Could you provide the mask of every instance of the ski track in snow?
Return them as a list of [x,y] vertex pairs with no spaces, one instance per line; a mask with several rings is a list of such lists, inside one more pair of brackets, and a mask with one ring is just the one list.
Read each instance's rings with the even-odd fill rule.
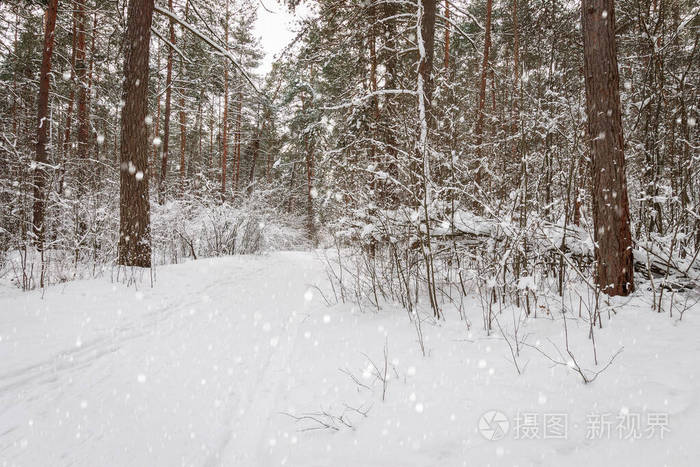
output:
[[[237,257],[212,259],[158,269],[155,288],[146,287],[147,279],[137,289],[103,279],[50,288],[43,301],[37,292],[0,299],[1,353],[5,358],[0,364],[0,464],[39,465],[42,459],[54,459],[58,464],[100,465],[101,461],[114,465],[144,465],[156,459],[159,465],[261,465],[265,453],[263,436],[280,380],[288,370],[298,322],[309,305],[303,295],[320,270],[311,254],[281,253],[268,257]],[[8,331],[30,320],[34,339],[16,342]],[[52,313],[55,302],[70,303],[71,313]],[[101,322],[100,315],[114,313],[121,307],[121,315],[108,317],[113,326],[91,325]],[[123,445],[127,433],[136,432],[131,445]],[[179,373],[180,369],[189,372],[196,369],[197,375]]]
[[[491,466],[694,465],[700,453],[696,427],[700,419],[700,305],[688,311],[683,320],[650,311],[651,297],[640,290],[634,297],[613,303],[615,311],[596,332],[597,353],[602,363],[623,346],[625,350],[593,384],[584,385],[568,366],[554,365],[539,353],[525,346],[519,359],[524,374],[517,376],[508,347],[498,334],[486,335],[479,324],[481,309],[477,297],[465,297],[465,309],[473,324],[469,330],[451,309],[445,321],[423,327],[427,356],[421,355],[413,325],[397,305],[377,313],[346,303],[330,307],[308,286],[327,283],[322,263],[311,253],[284,253],[216,258],[157,268],[154,288],[146,276],[131,287],[108,278],[72,282],[29,293],[9,290],[0,297],[0,466],[300,466]],[[586,439],[586,417],[590,414],[618,415],[624,410],[642,415],[657,412],[670,414],[670,431],[665,439]],[[571,427],[566,439],[516,439],[514,419],[520,413],[567,413]],[[541,311],[539,317],[524,321],[519,332],[552,356],[564,344],[561,319]],[[509,418],[512,429],[502,441],[488,441],[477,430],[479,419],[488,410],[498,410]],[[573,352],[589,369],[594,367],[586,322],[572,317],[567,321]],[[370,361],[382,367],[384,347],[388,350],[389,378],[385,401],[381,383],[372,375]],[[335,430],[324,428],[311,419],[297,420],[287,415],[324,417],[323,413],[344,417]]]

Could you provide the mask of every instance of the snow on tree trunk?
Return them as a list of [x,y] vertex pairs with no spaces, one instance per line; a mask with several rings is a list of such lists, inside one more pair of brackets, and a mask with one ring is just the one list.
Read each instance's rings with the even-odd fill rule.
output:
[[148,130],[146,122],[148,95],[149,67],[149,49],[154,0],[130,0],[128,8],[127,45],[125,60],[125,77],[123,91],[123,103],[121,122],[120,207],[120,230],[118,254],[118,264],[128,266],[151,267],[149,184],[148,169]]
[[584,48],[584,66],[589,139],[591,152],[591,160],[594,232],[596,264],[596,280],[602,291],[612,296],[621,295],[625,296],[634,291],[632,248],[622,129],[617,58],[616,53],[614,0],[582,0],[582,24]]
[[[158,183],[159,201],[163,203],[165,194],[167,175],[169,152],[170,126],[171,110],[173,56],[174,52],[173,47],[169,45],[167,64],[164,118],[163,131],[164,136],[162,141],[163,149],[161,159],[161,171]],[[175,45],[176,38],[174,30],[174,20],[171,19],[169,25],[169,40],[172,45]],[[169,0],[168,7],[171,12],[173,8],[173,1]]]
[[77,135],[78,175],[78,193],[84,193],[86,188],[87,179],[91,177],[87,166],[88,162],[88,147],[89,133],[87,96],[87,73],[86,50],[86,30],[87,28],[85,7],[83,2],[77,2],[76,23],[77,21],[76,56],[76,60],[75,65],[78,90],[77,115],[78,130]]
[[46,11],[44,43],[40,77],[38,100],[37,125],[36,166],[34,175],[33,231],[37,246],[42,249],[45,235],[45,227],[44,223],[46,198],[46,187],[48,183],[48,175],[46,170],[47,158],[48,130],[50,123],[48,112],[48,107],[50,84],[51,61],[54,47],[54,34],[58,4],[58,0],[50,0]]

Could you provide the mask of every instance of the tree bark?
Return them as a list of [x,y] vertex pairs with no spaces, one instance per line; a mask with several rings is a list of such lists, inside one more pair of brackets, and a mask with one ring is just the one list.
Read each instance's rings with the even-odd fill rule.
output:
[[[93,18],[93,23],[91,33],[90,58],[88,67],[86,104],[88,116],[87,127],[88,138],[91,132],[94,145],[94,159],[99,162],[99,145],[95,143],[97,135],[95,131],[90,132],[89,121],[89,115],[91,107],[91,102],[93,93],[94,75],[95,49],[95,44],[97,32],[97,12],[95,12]],[[101,171],[101,166],[98,166],[98,171]],[[90,170],[90,174],[94,174],[94,172]]]
[[436,0],[423,0],[423,14],[421,24],[421,33],[425,50],[425,55],[419,65],[419,71],[423,78],[426,110],[426,115],[429,115],[432,104],[432,98],[434,87],[434,82],[432,76],[432,72],[434,60],[434,47],[435,29],[436,7]]
[[[160,73],[158,73],[158,83],[156,91],[157,95],[156,104],[156,115],[154,128],[154,132],[153,134],[154,138],[159,137],[160,131],[159,127],[161,115],[161,93],[158,87],[160,87]],[[158,158],[157,158],[160,145],[153,144],[153,151],[152,160],[149,167],[151,177],[155,177],[157,172],[157,164]],[[160,45],[157,53],[156,70],[160,71]]]
[[481,70],[480,83],[480,89],[478,107],[476,130],[476,147],[478,159],[477,164],[476,180],[477,184],[481,184],[481,146],[483,142],[484,122],[484,113],[486,97],[486,83],[489,64],[489,53],[491,45],[491,27],[492,5],[492,0],[487,0],[486,7],[485,37],[483,58]]
[[[223,119],[222,144],[223,144],[221,160],[221,194],[225,199],[226,191],[226,173],[227,161],[228,139],[228,111],[229,77],[228,63],[225,63],[224,78],[224,100]],[[225,27],[225,47],[228,52],[229,30],[229,1],[226,0],[226,13],[225,18],[226,22]]]
[[[198,163],[202,172],[204,167],[203,154],[203,145],[202,141],[203,129],[203,107],[202,103],[204,98],[203,90],[200,90],[200,95],[198,101],[198,120],[197,124],[198,132]],[[190,172],[193,173],[193,171]]]
[[[161,171],[158,185],[159,197],[159,202],[163,203],[165,194],[169,152],[170,123],[171,111],[172,77],[173,56],[174,52],[173,47],[169,47],[167,65],[165,103],[163,133],[163,149],[161,159]],[[175,40],[174,21],[170,18],[169,27],[169,40],[174,46]],[[172,0],[168,0],[169,11],[173,11],[173,4]]]
[[86,14],[83,0],[77,2],[77,6],[76,19],[77,23],[76,54],[76,73],[78,89],[77,116],[78,129],[77,136],[77,151],[79,168],[78,173],[78,193],[84,193],[86,184],[90,175],[88,168],[88,148],[89,132],[87,96],[87,74],[86,51]]
[[250,196],[254,190],[255,178],[255,171],[259,154],[260,141],[260,137],[261,131],[259,131],[255,137],[252,147],[252,158],[250,170],[249,174],[249,178],[247,190],[247,195]]
[[[184,194],[186,169],[186,131],[185,98],[184,91],[186,86],[183,84],[180,91],[180,98],[179,102],[180,106],[179,114],[180,132],[180,186],[181,194]],[[184,82],[185,69],[184,58],[181,57],[180,62],[180,80]],[[187,2],[185,8],[185,21],[188,21],[189,2]]]
[[120,181],[120,232],[118,250],[118,264],[128,266],[151,267],[151,255],[148,156],[148,130],[145,120],[147,114],[149,69],[149,49],[154,0],[129,0],[126,42],[125,67],[125,74],[121,120]]
[[[12,133],[16,142],[19,138],[18,129],[18,102],[17,77],[17,70],[13,70],[13,89],[12,112],[13,117],[12,120]],[[13,45],[16,51],[18,41],[18,33],[19,29],[20,17],[18,13],[19,8],[15,5],[14,11],[15,17],[14,38]]]
[[62,162],[59,171],[59,177],[57,191],[59,195],[63,193],[65,173],[65,167],[70,157],[70,144],[72,125],[73,110],[75,97],[75,69],[77,49],[76,51],[76,41],[77,29],[75,7],[75,2],[73,2],[74,11],[72,17],[72,47],[70,67],[71,81],[71,88],[69,96],[69,100],[67,105],[64,138],[62,150]]
[[[449,70],[450,58],[450,23],[446,21],[445,23],[444,56],[444,67],[447,72]],[[448,21],[450,18],[449,0],[445,0],[445,17]]]
[[615,13],[613,0],[582,0],[582,20],[588,137],[590,142],[593,185],[593,211],[596,266],[596,280],[602,291],[612,296],[620,295],[625,296],[634,291],[632,246],[623,142],[615,35]]
[[180,134],[180,177],[181,189],[184,193],[185,180],[186,158],[186,118],[184,109],[185,103],[184,95],[181,95],[180,100],[180,106],[181,108],[179,112]]
[[238,191],[240,171],[241,155],[242,126],[242,101],[243,97],[240,88],[237,94],[237,104],[236,123],[234,139],[235,140],[234,155],[235,170],[234,179],[234,192]]
[[46,12],[45,30],[38,99],[37,127],[36,164],[34,176],[33,233],[35,237],[35,243],[40,250],[44,248],[45,230],[45,220],[46,188],[48,184],[48,174],[46,170],[46,165],[48,161],[46,146],[48,142],[48,130],[50,123],[48,116],[48,107],[50,84],[51,61],[54,47],[54,34],[58,5],[58,0],[49,0]]
[[513,161],[518,160],[518,140],[517,136],[518,132],[519,115],[520,79],[519,46],[519,32],[518,17],[517,0],[513,0],[513,9],[512,13],[513,27],[513,67],[514,83],[512,91],[513,95],[512,102],[512,113],[511,117],[512,127],[511,132],[513,137],[512,154]]

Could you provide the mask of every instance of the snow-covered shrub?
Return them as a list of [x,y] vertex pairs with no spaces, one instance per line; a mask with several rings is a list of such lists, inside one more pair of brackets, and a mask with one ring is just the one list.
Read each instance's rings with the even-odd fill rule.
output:
[[267,251],[304,248],[308,246],[302,223],[269,206],[265,199],[252,197],[236,203],[222,202],[216,196],[185,196],[178,199],[172,199],[162,205],[154,205],[151,216],[154,255],[158,263],[178,262],[181,257],[190,257],[194,258],[238,254],[254,254]]
[[[82,193],[66,190],[61,193],[51,191],[47,206],[45,247],[43,253],[35,248],[31,232],[31,204],[28,200],[14,215],[17,219],[16,227],[0,229],[0,279],[26,290],[76,279],[93,277],[112,271],[116,261],[119,229],[119,193],[117,184],[107,183]],[[152,250],[154,264],[168,264],[180,262],[184,258],[195,258],[239,254],[257,254],[265,251],[308,248],[308,243],[303,221],[287,214],[273,204],[275,193],[252,192],[251,196],[223,202],[216,187],[197,190],[197,196],[187,189],[182,195],[169,197],[162,205],[156,202],[157,196],[153,187],[151,209]]]

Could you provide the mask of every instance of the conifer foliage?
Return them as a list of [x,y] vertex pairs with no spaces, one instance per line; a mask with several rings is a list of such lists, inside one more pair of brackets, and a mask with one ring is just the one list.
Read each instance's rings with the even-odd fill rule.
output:
[[[537,275],[553,279],[560,293],[568,276],[584,277],[607,295],[626,295],[635,291],[635,276],[686,280],[696,266],[700,242],[697,100],[700,83],[697,6],[693,1],[582,0],[581,4],[552,0],[286,1],[286,7],[299,13],[292,39],[268,69],[259,67],[266,54],[255,31],[260,5],[252,0],[160,0],[120,2],[113,0],[8,1],[0,3],[0,95],[0,235],[3,259],[20,255],[29,287],[71,276],[99,274],[111,265],[142,266],[234,250],[244,224],[248,240],[284,230],[307,246],[347,248],[373,267],[374,286],[356,294],[376,302],[378,279],[401,285],[404,303],[426,291],[434,318],[441,318],[442,295],[461,284],[468,269],[489,289],[519,299],[518,282]],[[185,227],[193,219],[194,205],[210,214],[212,238],[196,238]],[[162,222],[168,209],[182,209],[182,223]],[[248,219],[220,219],[216,212],[236,212]],[[258,216],[278,224],[261,223],[254,233]]]

